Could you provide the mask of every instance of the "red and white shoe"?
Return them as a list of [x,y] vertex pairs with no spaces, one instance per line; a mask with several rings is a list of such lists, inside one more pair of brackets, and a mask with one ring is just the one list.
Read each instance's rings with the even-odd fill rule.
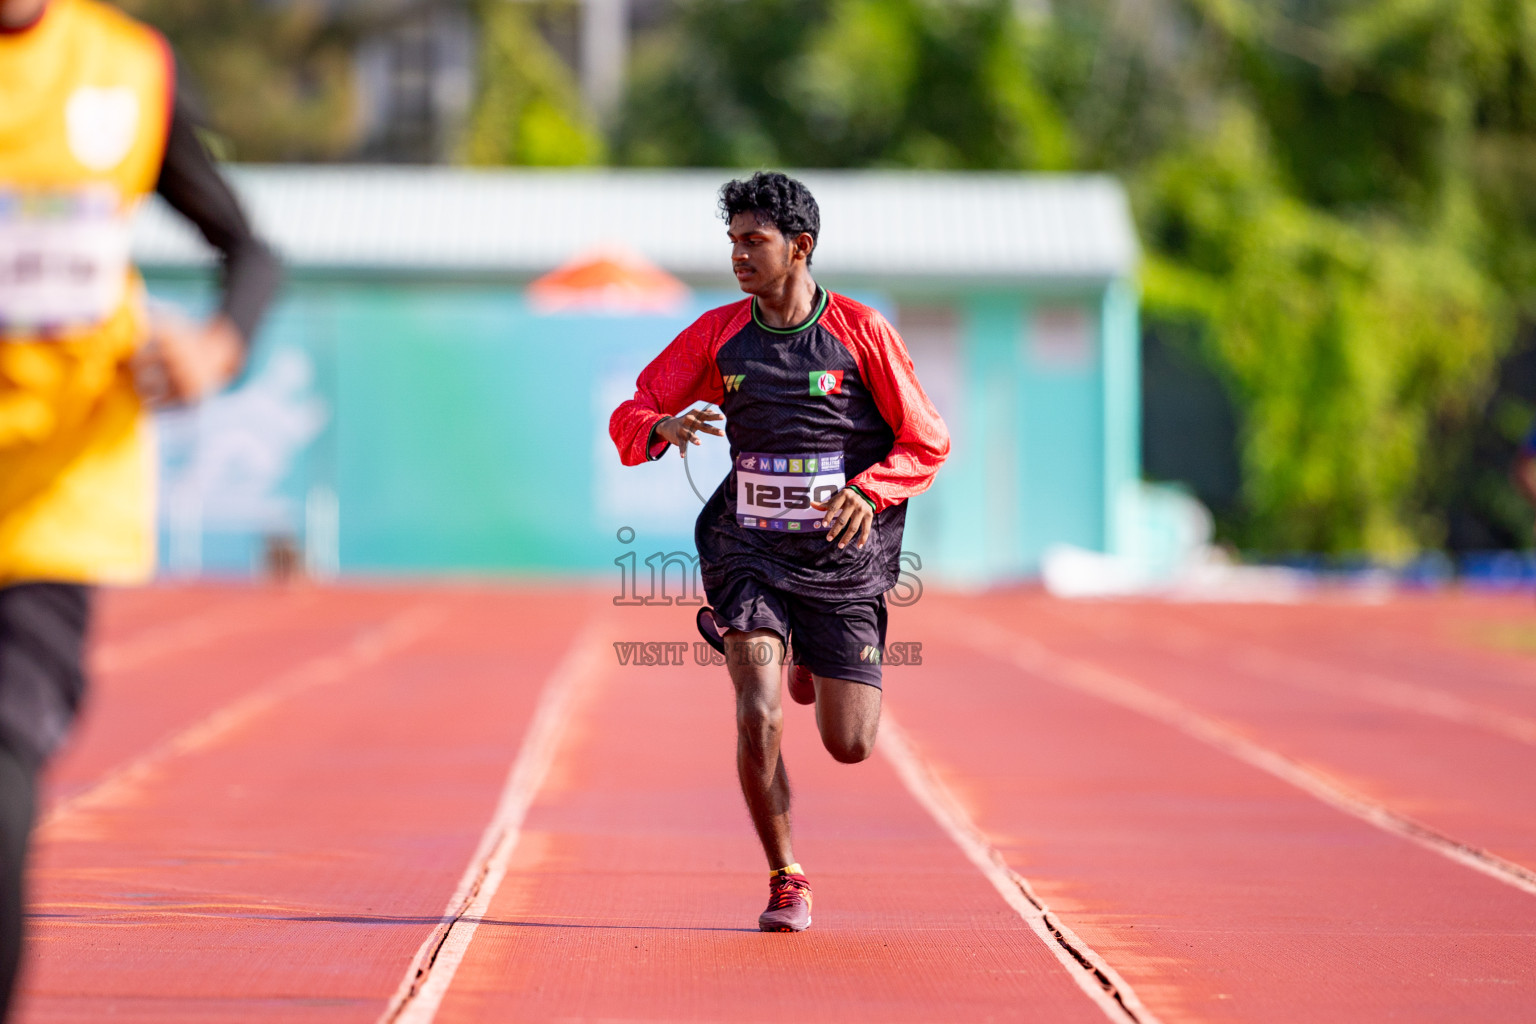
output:
[[766,932],[796,932],[806,930],[811,924],[812,891],[806,876],[802,874],[779,874],[770,878],[770,900],[767,908],[759,917],[759,929]]

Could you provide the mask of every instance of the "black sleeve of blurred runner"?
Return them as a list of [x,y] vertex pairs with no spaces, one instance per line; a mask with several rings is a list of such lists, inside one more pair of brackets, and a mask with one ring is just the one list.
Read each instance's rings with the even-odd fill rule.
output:
[[197,134],[192,104],[184,97],[179,77],[165,153],[155,191],[198,228],[205,239],[220,252],[222,297],[219,310],[236,326],[247,345],[274,295],[283,275],[277,256],[254,233],[244,211]]

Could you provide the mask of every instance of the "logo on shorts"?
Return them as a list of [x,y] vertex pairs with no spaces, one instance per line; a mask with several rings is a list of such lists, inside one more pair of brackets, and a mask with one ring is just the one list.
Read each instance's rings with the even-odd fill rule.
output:
[[879,648],[873,645],[865,645],[862,649],[859,656],[860,661],[872,664],[879,664],[882,659],[881,652]]
[[746,374],[724,375],[723,378],[724,389],[727,393],[739,391],[745,379]]
[[809,394],[813,396],[823,396],[841,393],[844,371],[840,370],[809,371]]

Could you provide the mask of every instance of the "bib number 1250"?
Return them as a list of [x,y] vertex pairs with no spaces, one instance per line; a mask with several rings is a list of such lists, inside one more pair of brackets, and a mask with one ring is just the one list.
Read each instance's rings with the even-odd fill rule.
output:
[[845,486],[843,453],[817,453],[806,455],[739,453],[735,460],[736,484],[736,510],[738,521],[745,528],[805,532],[820,529],[821,511],[813,508],[813,503],[826,503]]
[[839,487],[829,484],[820,485],[813,489],[806,486],[783,486],[772,484],[754,484],[748,481],[743,481],[748,506],[761,509],[776,509],[797,510],[809,508],[812,502],[825,505],[838,491]]

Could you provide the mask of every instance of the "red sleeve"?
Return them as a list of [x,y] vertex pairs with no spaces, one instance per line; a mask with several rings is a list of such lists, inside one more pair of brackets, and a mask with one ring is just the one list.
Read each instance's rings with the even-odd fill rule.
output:
[[609,431],[624,465],[633,466],[657,458],[667,450],[665,441],[647,446],[652,427],[698,400],[718,404],[723,398],[723,386],[714,358],[720,346],[732,333],[730,327],[738,320],[738,303],[705,314],[675,338],[639,375],[635,395],[619,405],[610,418]]
[[906,346],[894,328],[878,312],[840,297],[835,333],[852,352],[879,411],[895,434],[895,442],[887,458],[848,481],[874,501],[877,513],[927,489],[950,450],[948,429],[920,384]]

